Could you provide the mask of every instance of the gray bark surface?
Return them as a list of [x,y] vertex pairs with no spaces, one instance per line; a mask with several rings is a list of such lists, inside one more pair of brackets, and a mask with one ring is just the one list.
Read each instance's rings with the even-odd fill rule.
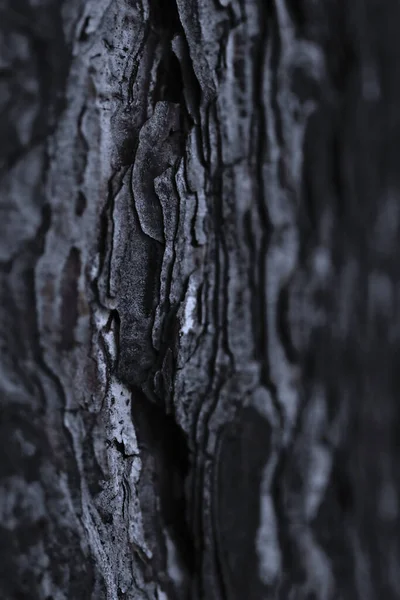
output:
[[5,600],[204,600],[392,600],[400,597],[399,492],[399,231],[400,70],[399,5],[393,0],[68,0],[3,0],[0,10],[0,290],[0,441],[0,597]]

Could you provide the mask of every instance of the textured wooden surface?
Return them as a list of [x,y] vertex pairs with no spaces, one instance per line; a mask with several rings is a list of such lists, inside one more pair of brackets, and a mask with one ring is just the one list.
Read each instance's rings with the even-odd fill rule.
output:
[[5,600],[197,599],[214,600],[388,600],[400,597],[398,440],[399,430],[399,195],[398,164],[400,153],[399,8],[395,0],[285,0],[3,0],[0,11],[0,216],[1,338],[0,595]]

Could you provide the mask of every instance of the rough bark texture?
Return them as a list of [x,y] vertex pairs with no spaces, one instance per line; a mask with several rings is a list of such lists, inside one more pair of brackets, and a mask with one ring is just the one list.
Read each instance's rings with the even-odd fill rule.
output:
[[174,599],[388,600],[400,597],[398,401],[400,324],[399,229],[400,71],[399,4],[390,0],[2,0],[0,21],[1,191],[0,217],[1,303],[1,388],[0,595],[3,600]]

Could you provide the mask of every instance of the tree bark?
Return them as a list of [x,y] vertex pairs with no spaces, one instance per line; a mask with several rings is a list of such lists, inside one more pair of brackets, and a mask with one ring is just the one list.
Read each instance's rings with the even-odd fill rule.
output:
[[398,397],[400,365],[399,190],[398,161],[400,145],[399,6],[394,0],[269,0],[3,0],[0,19],[1,71],[0,228],[1,338],[0,595],[5,600],[127,600],[390,599],[400,598]]

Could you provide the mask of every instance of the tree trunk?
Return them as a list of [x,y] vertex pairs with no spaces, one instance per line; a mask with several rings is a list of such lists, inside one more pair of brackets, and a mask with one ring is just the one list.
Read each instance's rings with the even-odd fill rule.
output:
[[400,7],[394,0],[73,0],[4,0],[1,9],[0,277],[1,400],[0,595],[3,600],[150,600],[307,600],[390,600],[400,597],[398,396],[400,369],[399,185]]

